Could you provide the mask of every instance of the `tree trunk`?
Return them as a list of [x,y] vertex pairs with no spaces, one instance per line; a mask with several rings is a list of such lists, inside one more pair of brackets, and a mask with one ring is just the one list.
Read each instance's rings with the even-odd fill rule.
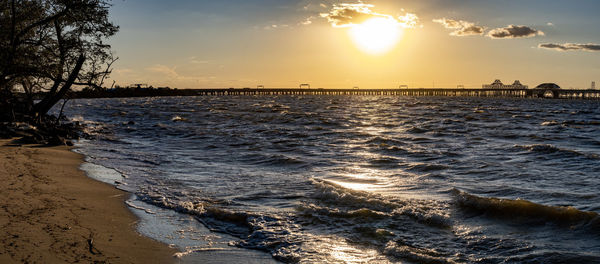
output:
[[68,78],[64,84],[57,93],[51,93],[45,96],[42,101],[37,104],[34,109],[35,115],[38,118],[46,114],[59,100],[63,98],[65,94],[69,91],[71,87],[76,80],[83,65],[86,59],[84,55],[80,55],[74,68],[70,73]]

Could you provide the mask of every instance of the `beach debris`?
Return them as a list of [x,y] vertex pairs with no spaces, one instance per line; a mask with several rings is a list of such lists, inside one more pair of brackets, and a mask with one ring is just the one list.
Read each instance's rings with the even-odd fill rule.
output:
[[90,235],[88,239],[87,238],[88,248],[89,252],[94,255],[102,255],[102,254],[93,244],[94,238],[93,240],[93,235],[91,232]]
[[86,136],[83,130],[84,126],[80,122],[66,123],[57,122],[56,117],[51,116],[47,116],[40,121],[35,123],[35,125],[23,122],[4,122],[0,123],[0,138],[8,139],[13,138],[18,138],[18,142],[14,143],[27,144],[60,145],[74,146],[71,140],[80,138],[80,136]]

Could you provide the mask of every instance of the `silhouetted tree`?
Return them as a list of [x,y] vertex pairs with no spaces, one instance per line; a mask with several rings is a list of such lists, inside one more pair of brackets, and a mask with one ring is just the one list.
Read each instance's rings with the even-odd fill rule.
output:
[[[0,111],[0,121],[38,121],[70,90],[76,86],[87,86],[99,89],[111,70],[111,66],[116,59],[111,52],[110,45],[103,42],[118,31],[118,27],[109,21],[109,12],[110,2],[106,0],[0,0]],[[33,95],[38,92],[43,95],[36,103]]]

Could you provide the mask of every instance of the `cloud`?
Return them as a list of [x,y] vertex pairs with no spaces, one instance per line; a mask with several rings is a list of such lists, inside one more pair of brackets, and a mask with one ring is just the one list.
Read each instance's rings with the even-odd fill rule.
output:
[[487,34],[489,38],[498,39],[523,38],[527,38],[532,37],[539,35],[544,35],[543,32],[532,28],[528,26],[518,25],[519,26],[512,25],[502,28],[497,28],[492,30]]
[[188,58],[188,62],[191,64],[208,64],[209,62],[210,61],[204,60],[200,60],[194,56]]
[[263,29],[268,30],[272,30],[281,29],[292,28],[289,25],[285,24],[271,24],[273,25],[268,25],[263,27]]
[[417,27],[419,23],[419,19],[417,15],[415,14],[409,13],[407,13],[403,16],[399,16],[397,19],[400,25],[405,28],[415,28]]
[[306,11],[310,11],[321,12],[325,9],[327,9],[327,5],[323,3],[318,3],[318,2],[316,3],[309,3],[303,6],[302,9],[302,10]]
[[365,21],[372,18],[382,18],[391,19],[398,23],[399,26],[406,28],[415,28],[418,23],[418,16],[407,12],[404,16],[400,16],[396,18],[390,15],[377,13],[371,10],[375,5],[361,3],[351,4],[344,3],[342,4],[334,4],[328,13],[321,13],[320,16],[327,19],[330,24],[334,27],[350,27],[357,24],[360,24]]
[[313,16],[309,16],[311,17],[306,18],[302,21],[298,23],[300,25],[307,26],[312,24],[314,19],[316,18]]
[[600,44],[589,43],[585,44],[571,43],[560,44],[548,43],[538,44],[538,48],[551,49],[561,51],[581,51],[596,52],[600,52]]
[[434,19],[433,22],[441,24],[447,29],[451,29],[455,30],[449,34],[455,36],[466,36],[479,35],[483,35],[484,31],[485,31],[485,27],[476,25],[475,23],[462,20],[456,20],[444,18],[439,19]]
[[354,24],[359,24],[371,18],[380,16],[369,9],[374,6],[360,3],[358,4],[337,4],[333,6],[329,13],[321,13],[321,17],[327,18],[328,21],[335,27],[348,27]]

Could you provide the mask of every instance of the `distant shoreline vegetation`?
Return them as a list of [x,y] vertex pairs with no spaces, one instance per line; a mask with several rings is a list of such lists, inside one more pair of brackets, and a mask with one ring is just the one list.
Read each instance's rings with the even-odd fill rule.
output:
[[[496,89],[474,88],[418,88],[410,89],[406,88],[398,89],[360,89],[312,88],[308,89],[296,88],[218,88],[192,89],[183,89],[164,87],[142,86],[137,86],[106,88],[100,88],[88,87],[81,90],[74,90],[70,91],[65,95],[65,99],[92,98],[119,98],[138,97],[181,96],[193,96],[214,95],[218,96],[237,95],[346,95],[405,96],[441,96],[454,97],[458,96],[471,97],[543,98],[570,99],[600,99],[600,90],[588,90],[552,89],[540,87],[524,89]],[[34,98],[39,99],[45,96],[44,92],[34,94]]]

